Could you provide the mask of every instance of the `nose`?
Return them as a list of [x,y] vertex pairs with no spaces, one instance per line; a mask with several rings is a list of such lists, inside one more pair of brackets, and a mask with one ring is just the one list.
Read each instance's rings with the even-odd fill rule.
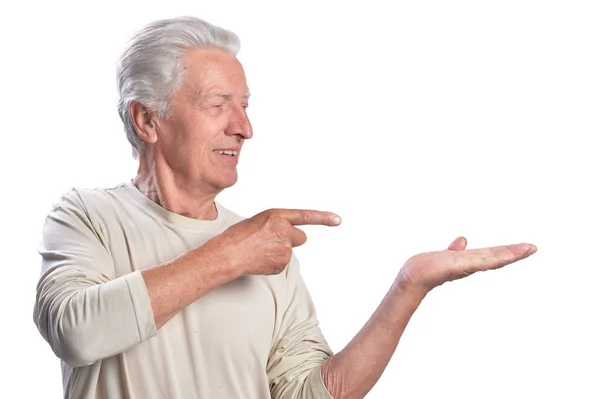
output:
[[245,139],[249,139],[253,137],[252,127],[245,108],[241,106],[232,107],[228,124],[226,134],[231,135],[236,135],[240,136]]

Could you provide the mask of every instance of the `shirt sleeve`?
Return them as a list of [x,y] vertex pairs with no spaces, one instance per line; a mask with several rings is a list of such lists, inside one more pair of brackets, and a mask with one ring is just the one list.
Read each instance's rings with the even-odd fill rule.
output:
[[273,347],[270,354],[267,366],[267,373],[270,384],[271,397],[275,399],[333,399],[326,389],[321,377],[322,364],[334,354],[319,329],[315,308],[307,288],[302,278],[297,258],[293,255],[287,270],[287,289],[285,302],[282,311],[284,312],[281,324],[276,332]]
[[57,356],[73,367],[88,365],[121,352],[157,334],[148,293],[141,272],[136,272],[115,278],[112,256],[104,245],[87,212],[80,194],[74,190],[64,196],[62,200],[48,215],[43,230],[43,237],[39,252],[42,257],[42,273],[38,283],[34,311],[34,322]]

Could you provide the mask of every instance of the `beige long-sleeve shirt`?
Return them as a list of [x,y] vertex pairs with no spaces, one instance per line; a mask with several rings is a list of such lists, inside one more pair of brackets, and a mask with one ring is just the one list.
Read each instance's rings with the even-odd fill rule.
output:
[[333,354],[319,328],[314,306],[304,282],[295,255],[282,274],[272,276],[246,275],[210,291],[180,312],[157,331],[147,290],[140,270],[165,263],[205,242],[242,218],[217,203],[218,217],[211,221],[191,219],[168,211],[144,196],[130,181],[111,189],[73,190],[64,196],[46,218],[40,252],[42,256],[42,272],[38,286],[34,317],[37,327],[61,361],[65,398],[88,399],[191,399],[278,398],[331,399],[321,379],[321,365]]

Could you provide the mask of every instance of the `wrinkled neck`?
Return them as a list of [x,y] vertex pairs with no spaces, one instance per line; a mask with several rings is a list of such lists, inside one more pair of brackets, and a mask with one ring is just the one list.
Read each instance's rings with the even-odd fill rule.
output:
[[202,220],[213,220],[217,218],[218,214],[214,201],[218,193],[210,192],[204,192],[191,182],[182,181],[170,168],[163,158],[153,150],[152,146],[148,146],[140,152],[138,171],[132,182],[144,195],[162,207],[174,213],[191,218]]

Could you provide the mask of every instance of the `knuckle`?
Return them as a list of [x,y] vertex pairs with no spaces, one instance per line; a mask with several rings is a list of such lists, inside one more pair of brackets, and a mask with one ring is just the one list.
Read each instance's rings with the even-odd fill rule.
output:
[[287,250],[282,253],[282,266],[284,267],[290,262],[292,255],[292,250],[291,245]]
[[311,216],[309,212],[302,212],[301,217],[304,223],[309,223],[311,219]]
[[276,274],[278,274],[282,272],[285,268],[289,262],[291,258],[291,250],[287,251],[285,251],[276,257],[271,265],[271,273]]
[[276,219],[276,218],[278,214],[276,209],[272,208],[271,208],[269,209],[268,209],[262,213],[267,221],[268,222],[273,220]]

